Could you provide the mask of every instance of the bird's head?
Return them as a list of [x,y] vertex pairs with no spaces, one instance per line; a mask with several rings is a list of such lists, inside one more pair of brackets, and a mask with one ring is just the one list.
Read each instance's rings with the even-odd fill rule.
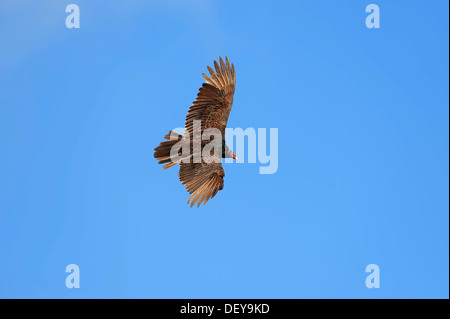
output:
[[228,149],[227,156],[225,157],[232,158],[235,160],[237,160],[237,156],[236,155],[232,150]]

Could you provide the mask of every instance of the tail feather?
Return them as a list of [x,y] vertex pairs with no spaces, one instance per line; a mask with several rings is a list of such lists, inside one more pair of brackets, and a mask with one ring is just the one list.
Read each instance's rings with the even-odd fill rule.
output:
[[[172,161],[170,154],[173,146],[177,143],[183,139],[183,135],[177,133],[173,131],[169,131],[169,132],[164,138],[169,141],[162,141],[159,146],[154,149],[155,151],[154,156],[158,161],[159,165],[160,164],[168,163],[163,166],[164,169],[167,169],[177,164],[181,161],[181,157],[176,161]],[[181,149],[178,154],[181,156]]]

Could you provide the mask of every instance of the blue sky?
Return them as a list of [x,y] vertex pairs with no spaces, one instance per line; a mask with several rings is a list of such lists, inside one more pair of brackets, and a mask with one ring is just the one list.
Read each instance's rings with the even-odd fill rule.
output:
[[[0,15],[0,298],[449,298],[449,34],[448,1],[376,1],[380,8],[381,29],[367,29],[365,23],[367,1],[82,1],[1,1]],[[236,66],[237,86],[228,127],[279,128],[279,166],[276,175],[259,175],[259,164],[225,164],[225,188],[204,207],[191,209],[186,203],[188,194],[179,182],[177,169],[163,170],[153,157],[153,150],[171,128],[183,126],[185,115],[203,81],[202,74],[215,58],[227,55]],[[65,285],[67,264],[79,264],[81,289],[68,289]],[[67,29],[65,6],[75,2],[80,8],[80,29]],[[380,268],[380,289],[365,288],[366,265],[377,264]]]

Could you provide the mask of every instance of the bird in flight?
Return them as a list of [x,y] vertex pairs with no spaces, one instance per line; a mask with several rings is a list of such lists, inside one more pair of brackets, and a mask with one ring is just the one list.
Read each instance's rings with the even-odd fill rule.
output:
[[[237,158],[233,151],[229,149],[225,142],[225,129],[232,106],[236,80],[234,64],[231,64],[226,56],[224,61],[220,56],[219,63],[214,60],[214,69],[208,66],[209,75],[202,74],[206,81],[199,90],[196,100],[192,103],[185,120],[185,131],[183,136],[171,130],[164,138],[168,141],[163,141],[155,150],[154,156],[160,164],[165,164],[162,168],[167,169],[179,163],[179,179],[191,195],[187,203],[191,203],[191,208],[196,202],[198,207],[214,197],[218,191],[223,189],[225,173],[221,163],[221,158]],[[216,130],[222,137],[217,141],[215,137],[210,146],[203,138],[204,133]],[[220,152],[203,152],[215,145]],[[201,138],[197,148],[195,142],[200,134]],[[182,147],[178,150],[176,146]],[[186,148],[190,152],[185,152]]]

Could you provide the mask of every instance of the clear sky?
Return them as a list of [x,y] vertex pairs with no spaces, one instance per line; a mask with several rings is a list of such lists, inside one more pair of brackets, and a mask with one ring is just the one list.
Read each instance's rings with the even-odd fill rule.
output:
[[[0,298],[80,298],[449,298],[449,15],[448,1],[184,1],[180,0],[140,1],[17,1],[0,1]],[[203,81],[202,74],[214,59],[227,55],[236,66],[237,86],[228,127],[279,128],[279,164],[277,174],[259,175],[259,163],[225,164],[225,188],[203,207],[190,209],[187,204],[188,194],[178,179],[177,167],[165,172],[153,157],[153,150],[171,128],[183,126],[185,115]],[[381,29],[367,29],[365,7],[371,3],[379,4]],[[80,29],[66,29],[66,4],[75,3],[80,7]],[[80,288],[68,289],[65,285],[67,264],[80,266]],[[366,289],[366,265],[377,264],[380,270],[380,288]]]

